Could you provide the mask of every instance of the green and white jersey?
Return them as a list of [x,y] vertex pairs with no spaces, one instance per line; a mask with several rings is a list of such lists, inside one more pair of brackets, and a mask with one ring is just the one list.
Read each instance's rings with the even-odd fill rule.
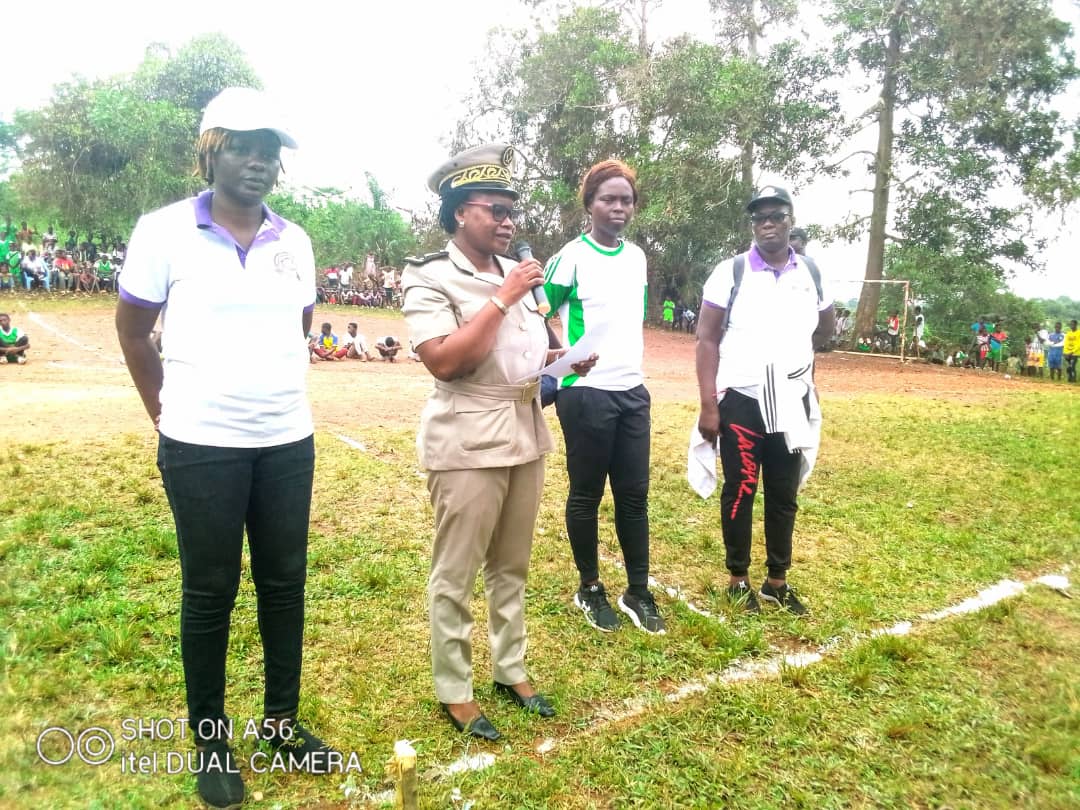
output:
[[0,343],[8,347],[15,346],[20,336],[17,327],[12,326],[9,331],[6,332],[0,327]]
[[643,383],[643,325],[647,300],[646,256],[638,246],[621,240],[615,248],[606,248],[583,234],[567,244],[546,263],[544,290],[552,306],[552,314],[558,312],[564,326],[564,345],[573,346],[586,334],[601,335],[595,350],[599,357],[596,367],[584,378],[572,374],[562,378],[561,387],[586,386],[604,390],[629,390]]

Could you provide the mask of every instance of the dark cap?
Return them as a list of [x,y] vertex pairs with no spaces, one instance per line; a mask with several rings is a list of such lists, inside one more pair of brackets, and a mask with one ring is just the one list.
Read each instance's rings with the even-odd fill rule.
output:
[[769,185],[763,187],[756,192],[746,207],[747,212],[751,212],[759,205],[766,202],[775,202],[785,204],[793,208],[793,202],[789,192],[785,189],[778,186]]
[[796,227],[791,229],[789,236],[790,239],[801,239],[804,243],[810,241],[806,230],[800,227]]
[[518,191],[512,187],[512,173],[514,158],[514,147],[503,143],[494,143],[472,148],[455,155],[433,172],[428,179],[428,187],[441,196],[455,190],[478,191],[493,191],[506,193],[518,198]]

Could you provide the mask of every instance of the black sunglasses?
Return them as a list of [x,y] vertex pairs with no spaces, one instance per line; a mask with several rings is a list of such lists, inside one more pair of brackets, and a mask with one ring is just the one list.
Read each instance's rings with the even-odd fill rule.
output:
[[755,213],[750,215],[750,221],[755,225],[760,225],[769,222],[780,225],[791,215],[786,212],[775,211],[762,214]]
[[495,222],[501,222],[509,217],[513,223],[519,223],[524,215],[523,209],[509,207],[502,204],[469,201],[463,204],[485,207],[489,209]]

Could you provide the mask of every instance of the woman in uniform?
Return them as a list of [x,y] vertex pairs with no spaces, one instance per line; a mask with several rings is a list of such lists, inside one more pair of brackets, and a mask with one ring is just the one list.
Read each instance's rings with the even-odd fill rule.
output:
[[[428,590],[432,663],[436,695],[454,728],[493,741],[501,736],[474,700],[470,638],[473,622],[469,604],[477,571],[483,567],[489,614],[488,624],[495,691],[530,712],[549,718],[555,710],[532,686],[525,670],[524,590],[544,473],[544,455],[554,446],[538,401],[538,372],[559,349],[551,349],[553,339],[530,291],[543,282],[542,266],[535,260],[516,261],[505,258],[519,214],[511,178],[513,147],[496,143],[471,149],[452,158],[431,176],[428,186],[441,197],[440,224],[452,236],[444,251],[409,261],[402,278],[405,315],[418,356],[435,378],[435,387],[423,411],[417,442],[422,465],[428,470],[428,487],[434,511],[435,533]],[[585,374],[596,360],[591,357],[576,373]]]

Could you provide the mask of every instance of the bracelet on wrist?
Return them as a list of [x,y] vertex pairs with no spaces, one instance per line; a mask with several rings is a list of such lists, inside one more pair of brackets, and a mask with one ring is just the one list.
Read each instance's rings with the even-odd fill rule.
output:
[[503,315],[509,315],[509,307],[495,295],[492,295],[489,300],[501,311]]

